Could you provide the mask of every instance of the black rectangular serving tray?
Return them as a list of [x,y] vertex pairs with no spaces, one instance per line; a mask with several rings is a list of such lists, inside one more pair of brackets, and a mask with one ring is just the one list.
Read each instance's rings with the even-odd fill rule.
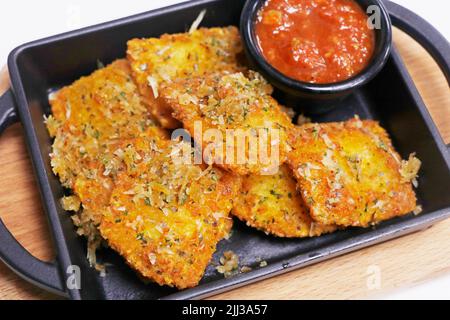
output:
[[[423,207],[423,213],[417,216],[412,215],[387,221],[373,228],[365,229],[354,228],[311,239],[283,239],[272,237],[248,227],[236,220],[231,239],[220,242],[218,249],[199,286],[188,290],[180,291],[150,283],[145,284],[118,254],[109,249],[101,249],[98,254],[99,262],[106,264],[107,272],[104,277],[88,265],[86,257],[86,239],[77,236],[69,215],[61,207],[58,200],[63,196],[64,191],[51,169],[49,156],[52,142],[43,123],[43,116],[49,114],[48,93],[94,71],[99,60],[106,64],[125,55],[127,40],[136,37],[154,37],[166,33],[184,32],[202,9],[208,9],[202,26],[217,26],[238,25],[244,0],[201,0],[176,5],[33,42],[19,47],[10,54],[8,63],[12,86],[0,99],[0,132],[13,122],[20,121],[24,128],[26,140],[56,249],[56,261],[45,263],[31,256],[13,237],[0,220],[0,258],[21,276],[41,287],[63,296],[73,299],[181,299],[202,298],[256,281],[270,277],[426,228],[450,216],[450,155],[397,52],[393,51],[385,68],[371,83],[356,92],[342,103],[341,107],[330,113],[312,119],[319,122],[345,120],[357,113],[361,118],[376,119],[388,131],[396,148],[404,159],[414,151],[423,162],[417,191],[418,201]],[[425,21],[400,6],[386,1],[393,23],[411,35],[429,51],[441,67],[448,80],[450,79],[450,49],[448,41]],[[239,255],[241,265],[253,267],[253,271],[225,279],[215,271],[214,265],[227,249]],[[74,287],[72,266],[78,266],[80,270],[81,290]],[[260,269],[258,259],[267,260],[268,266]]]

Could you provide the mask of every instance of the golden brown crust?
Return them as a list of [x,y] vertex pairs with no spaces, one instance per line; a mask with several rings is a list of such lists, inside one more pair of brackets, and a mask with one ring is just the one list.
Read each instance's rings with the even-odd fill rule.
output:
[[238,29],[232,26],[223,28],[201,28],[191,33],[165,34],[159,38],[139,39],[132,39],[128,43],[127,57],[131,64],[133,75],[145,102],[155,117],[163,127],[172,129],[180,127],[180,123],[172,117],[170,107],[158,98],[159,92],[159,87],[163,84],[169,83],[173,80],[204,75],[205,73],[224,71],[233,72],[245,69],[239,64],[242,54],[242,46]]
[[244,221],[250,226],[279,237],[311,237],[334,231],[336,228],[333,226],[326,226],[316,223],[312,220],[300,194],[297,190],[296,181],[292,176],[292,172],[287,165],[283,165],[277,174],[261,176],[262,175],[251,175],[243,178],[242,187],[234,204],[232,212],[235,216]]
[[174,161],[171,156],[184,147],[190,148],[187,144],[170,141],[161,142],[154,150],[145,150],[149,144],[136,141],[131,145],[144,147],[144,150],[136,150],[141,159],[134,162],[134,175],[126,174],[119,178],[111,198],[111,205],[105,212],[100,227],[101,233],[111,247],[120,253],[134,269],[138,270],[143,276],[151,279],[161,285],[175,286],[180,289],[192,287],[198,284],[215,250],[217,243],[228,234],[232,225],[232,220],[229,214],[235,196],[239,187],[240,179],[216,168],[205,168],[192,164],[185,164]]
[[[177,80],[161,88],[161,96],[172,108],[174,117],[182,122],[185,129],[196,139],[196,127],[201,123],[202,142],[204,153],[211,151],[208,158],[222,168],[243,175],[252,173],[259,174],[269,173],[285,161],[287,151],[286,132],[292,125],[290,118],[281,109],[279,104],[270,96],[272,88],[258,73],[250,72],[248,76],[238,73],[229,74],[225,73],[211,74],[201,77]],[[208,136],[207,132],[217,132],[220,136],[215,134]],[[261,139],[267,137],[266,142]],[[254,138],[253,142],[248,138]]]
[[98,70],[89,76],[82,77],[71,85],[63,88],[50,97],[52,113],[47,120],[47,126],[51,135],[55,137],[51,155],[51,162],[54,173],[58,175],[63,185],[74,190],[80,198],[84,207],[92,211],[97,219],[99,209],[108,204],[110,193],[114,184],[115,176],[120,169],[121,164],[118,158],[114,153],[114,146],[122,139],[127,139],[143,135],[160,138],[167,137],[167,132],[157,127],[141,100],[131,77],[131,71],[127,60],[117,60],[105,68]]
[[342,226],[359,226],[366,227],[381,221],[406,214],[414,210],[416,206],[416,198],[410,182],[404,180],[400,174],[401,158],[394,149],[385,130],[374,121],[361,121],[357,118],[341,123],[309,124],[294,129],[290,132],[289,141],[294,150],[288,156],[288,162],[295,174],[305,202],[310,208],[310,213],[313,219],[324,224],[336,224]]
[[109,204],[110,196],[119,172],[125,169],[125,163],[116,152],[118,144],[125,140],[140,136],[146,136],[155,139],[167,138],[167,133],[156,125],[140,98],[131,77],[131,70],[126,60],[117,60],[110,65],[76,81],[71,85],[63,88],[49,97],[52,113],[46,120],[47,127],[50,134],[55,139],[52,146],[51,161],[52,168],[64,187],[72,189],[76,198],[82,203],[82,210],[71,217],[78,228],[78,234],[88,237],[88,257],[91,264],[97,267],[95,259],[95,251],[101,242],[101,238],[97,228],[102,218],[102,212]]

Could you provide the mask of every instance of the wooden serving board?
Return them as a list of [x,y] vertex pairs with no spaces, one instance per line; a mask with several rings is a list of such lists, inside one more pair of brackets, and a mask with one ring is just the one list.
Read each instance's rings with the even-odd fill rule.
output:
[[[434,226],[430,229],[355,252],[324,262],[215,296],[214,299],[349,299],[381,297],[383,292],[410,286],[444,274],[450,274],[450,219]],[[45,216],[41,206],[38,192],[25,146],[20,124],[15,124],[0,137],[0,217],[22,245],[38,258],[48,261],[52,259],[54,255]],[[427,52],[408,36],[395,29],[394,40],[431,114],[446,142],[450,143],[450,94],[449,87],[442,73]],[[52,299],[56,297],[22,280],[4,265],[0,263],[0,299]],[[0,94],[9,87],[6,68],[0,74]]]

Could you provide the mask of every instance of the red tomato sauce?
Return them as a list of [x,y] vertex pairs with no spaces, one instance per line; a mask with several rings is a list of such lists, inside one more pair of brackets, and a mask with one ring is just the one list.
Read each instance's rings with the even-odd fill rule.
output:
[[263,7],[259,11],[255,25],[255,30],[259,45],[266,60],[274,67],[286,76],[301,81],[313,83],[334,83],[348,79],[364,69],[368,64],[374,51],[375,33],[367,25],[368,17],[360,6],[352,0],[267,0]]

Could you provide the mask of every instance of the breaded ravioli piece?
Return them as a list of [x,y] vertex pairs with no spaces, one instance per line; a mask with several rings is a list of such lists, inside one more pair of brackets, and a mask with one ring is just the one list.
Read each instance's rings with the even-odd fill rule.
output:
[[65,187],[73,188],[75,184],[75,179],[81,174],[95,180],[100,177],[108,177],[113,170],[108,170],[109,161],[112,154],[109,147],[122,139],[127,139],[143,135],[153,135],[159,137],[167,137],[165,131],[157,127],[139,96],[137,89],[131,78],[131,71],[128,63],[125,59],[116,61],[110,65],[76,81],[71,85],[63,88],[50,96],[50,100],[52,114],[48,117],[46,122],[50,135],[55,138],[51,160],[53,169]]
[[210,72],[217,72],[222,71],[235,72],[243,69],[239,62],[242,57],[242,46],[238,30],[235,26],[220,28],[201,28],[190,33],[164,34],[159,38],[133,39],[128,42],[127,56],[133,71],[134,78],[145,101],[152,113],[159,121],[163,127],[174,129],[181,125],[172,116],[170,107],[158,98],[160,86],[176,79],[200,76]]
[[362,121],[356,117],[346,122],[337,123],[309,124],[291,130],[289,141],[294,150],[288,156],[288,162],[294,173],[306,204],[310,209],[310,214],[313,219],[320,223],[329,225],[334,224],[341,226],[357,226],[366,227],[384,220],[409,213],[416,208],[416,198],[410,180],[403,177],[401,172],[404,165],[399,155],[394,149],[386,131],[376,122],[370,120]]
[[289,116],[283,111],[278,103],[271,97],[272,88],[257,72],[249,72],[248,77],[241,72],[230,74],[210,74],[206,76],[186,79],[176,80],[161,89],[161,96],[173,110],[173,116],[183,123],[184,128],[192,135],[197,142],[203,144],[203,157],[207,162],[212,162],[225,169],[242,175],[251,174],[270,174],[277,170],[280,164],[284,163],[289,146],[286,144],[287,130],[293,126]]
[[167,138],[167,133],[156,125],[147,109],[141,100],[137,88],[131,78],[131,71],[127,60],[118,60],[88,76],[82,78],[52,94],[49,98],[52,114],[45,120],[50,136],[54,138],[51,155],[51,165],[54,172],[59,178],[64,187],[72,189],[75,197],[79,197],[84,211],[73,217],[74,223],[79,227],[78,234],[87,236],[90,244],[96,243],[89,246],[91,262],[94,248],[100,241],[95,227],[100,223],[103,208],[109,204],[110,196],[118,172],[122,171],[124,164],[116,152],[116,146],[126,139],[142,136],[146,136],[154,139]]
[[316,223],[312,220],[300,194],[297,190],[297,185],[290,169],[287,165],[283,165],[276,175],[250,175],[243,178],[242,186],[233,207],[232,213],[241,220],[245,222],[250,226],[279,237],[287,237],[294,238],[318,236],[335,230],[335,226],[326,226]]
[[[232,200],[238,191],[240,179],[218,168],[200,166],[177,160],[173,156],[185,149],[191,157],[191,147],[187,143],[168,141],[158,144],[156,152],[150,151],[146,152],[146,157],[134,158],[134,175],[125,174],[119,178],[112,194],[110,207],[105,212],[100,227],[101,233],[111,247],[121,254],[131,266],[143,276],[161,285],[173,286],[181,289],[196,286],[200,280],[216,248],[217,243],[229,233],[232,223],[229,213],[232,207]],[[132,144],[146,146],[138,141]]]

